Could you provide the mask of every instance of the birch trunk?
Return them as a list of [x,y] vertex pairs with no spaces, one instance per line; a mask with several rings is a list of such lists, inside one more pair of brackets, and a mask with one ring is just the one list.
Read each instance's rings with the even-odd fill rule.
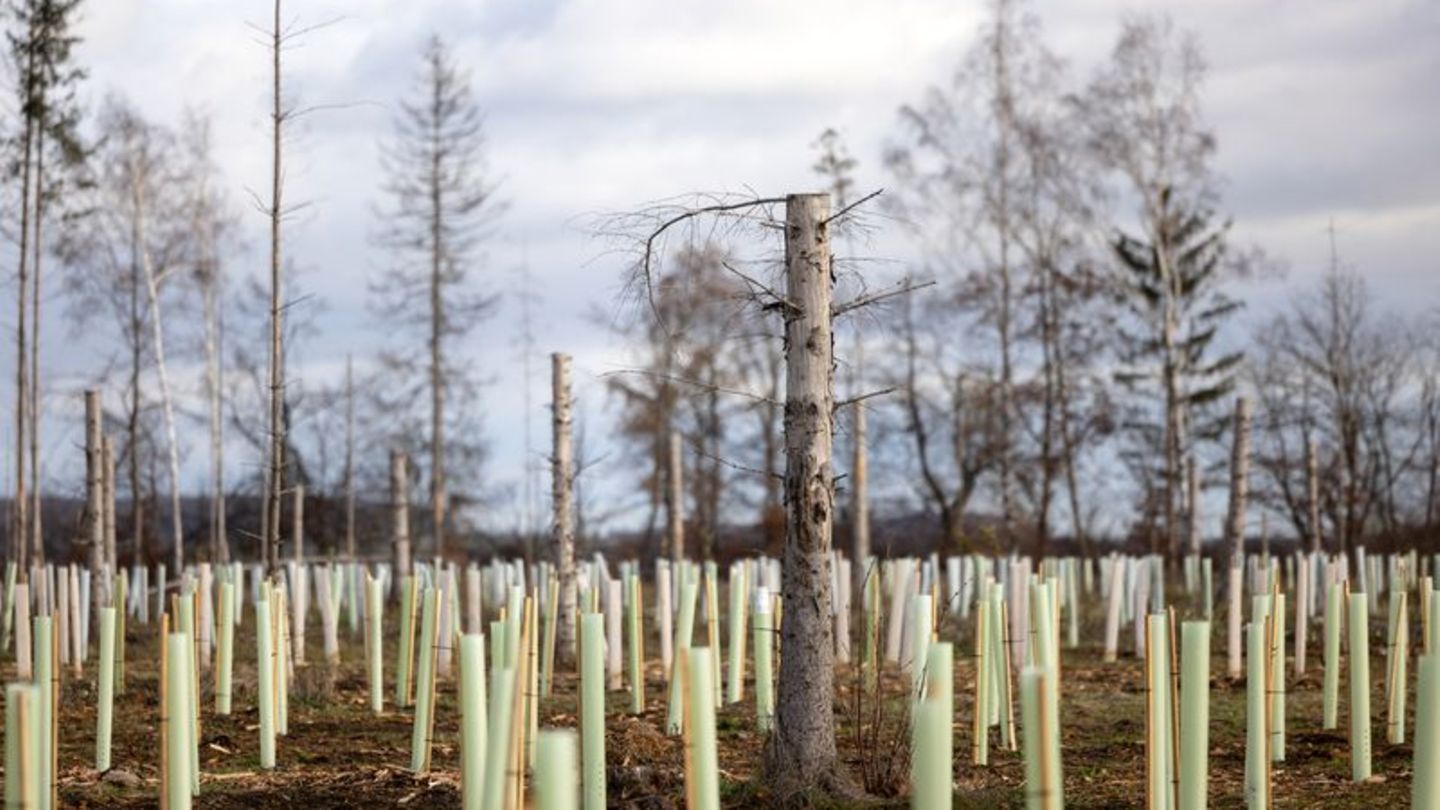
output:
[[786,201],[786,294],[793,307],[786,310],[785,335],[787,382],[784,416],[786,457],[785,494],[787,528],[783,555],[781,657],[775,731],[767,743],[766,770],[782,795],[818,786],[832,787],[838,784],[833,698],[833,651],[830,565],[834,498],[832,461],[833,407],[832,265],[828,235],[829,194],[790,195]]
[[183,531],[180,491],[180,466],[174,408],[166,360],[163,325],[159,299],[159,280],[147,240],[146,200],[143,184],[140,179],[144,170],[138,164],[137,158],[133,155],[130,169],[132,204],[139,253],[147,295],[157,376],[160,388],[167,447],[167,459],[170,482],[170,497],[173,564],[177,573],[184,569]]
[[392,449],[390,457],[390,489],[392,524],[392,544],[395,573],[396,594],[404,577],[410,575],[411,563],[411,549],[409,533],[408,472],[408,458],[404,452]]
[[552,535],[553,552],[560,590],[558,631],[555,654],[562,663],[572,662],[575,648],[576,581],[574,524],[572,510],[573,465],[572,448],[572,421],[570,391],[570,357],[562,353],[553,353],[552,358],[552,495],[553,520]]
[[1201,517],[1199,504],[1200,494],[1200,486],[1198,466],[1193,455],[1186,458],[1187,492],[1187,508],[1186,512],[1188,548],[1189,554],[1198,557],[1201,551]]
[[[21,222],[18,257],[16,342],[17,346],[15,428],[15,490],[12,502],[12,559],[18,559],[20,570],[27,570],[29,564],[41,564],[44,557],[30,558],[29,539],[29,502],[26,473],[26,439],[28,427],[28,396],[27,351],[28,339],[26,290],[28,285],[28,242],[30,230],[31,168],[32,159],[33,124],[27,116],[23,139],[23,160],[21,170]],[[27,49],[26,74],[32,71],[33,49]]]
[[[204,341],[211,469],[210,516],[211,550],[214,559],[221,564],[228,563],[230,558],[226,522],[226,510],[224,484],[223,382],[221,364],[221,336],[217,268],[213,265],[205,275],[202,289],[205,326]],[[204,234],[205,244],[203,250],[208,258],[210,248],[208,231]]]

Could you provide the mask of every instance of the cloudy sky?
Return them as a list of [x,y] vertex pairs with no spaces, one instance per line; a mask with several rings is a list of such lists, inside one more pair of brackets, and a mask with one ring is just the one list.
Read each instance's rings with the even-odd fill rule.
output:
[[[614,315],[623,265],[585,233],[584,217],[691,190],[783,192],[813,188],[811,143],[826,126],[840,129],[858,160],[861,189],[886,185],[878,153],[895,128],[895,109],[946,76],[975,35],[983,6],[954,0],[737,0],[705,3],[668,0],[507,0],[459,2],[424,0],[290,0],[285,18],[300,25],[328,22],[288,54],[288,88],[300,105],[340,105],[304,119],[288,147],[287,194],[312,204],[287,232],[288,254],[303,271],[303,285],[323,299],[322,334],[303,347],[301,374],[318,381],[339,374],[347,351],[364,360],[378,347],[364,282],[381,267],[367,245],[377,187],[376,142],[415,74],[419,49],[434,32],[450,40],[487,113],[491,161],[509,206],[480,277],[487,286],[513,289],[516,267],[528,265],[547,309],[537,333],[539,351],[571,351],[591,433],[602,433],[607,413],[595,377],[625,363],[622,347],[589,315],[594,306]],[[1218,167],[1238,234],[1287,262],[1287,278],[1245,290],[1258,313],[1324,268],[1327,224],[1333,217],[1344,257],[1366,274],[1384,305],[1412,311],[1440,300],[1440,4],[1425,0],[1177,0],[1145,4],[1200,34],[1211,68],[1204,108],[1220,139]],[[254,0],[94,0],[84,8],[79,58],[91,70],[84,96],[94,106],[108,93],[123,93],[151,118],[173,123],[187,104],[213,114],[220,161],[237,204],[268,183],[268,60],[254,26],[269,26],[270,5]],[[513,306],[476,331],[465,350],[497,377],[486,403],[497,477],[515,480],[524,454]],[[1049,44],[1082,77],[1109,51],[1120,15],[1143,6],[1100,0],[1051,0],[1038,4]],[[47,334],[46,365],[56,369],[45,445],[69,453],[79,435],[68,373],[94,367],[95,346],[62,340],[60,327]],[[230,264],[238,272],[260,273],[265,259],[263,218],[246,210],[247,253]]]

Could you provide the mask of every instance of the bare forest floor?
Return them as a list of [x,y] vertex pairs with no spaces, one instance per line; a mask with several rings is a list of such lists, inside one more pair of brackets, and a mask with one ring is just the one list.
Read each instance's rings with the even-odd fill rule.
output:
[[[333,673],[322,662],[318,628],[312,623],[308,664],[299,668],[290,699],[289,735],[279,739],[276,770],[259,770],[252,613],[236,638],[235,714],[217,717],[205,685],[201,735],[202,792],[195,805],[210,808],[323,807],[453,807],[459,805],[458,720],[454,679],[441,678],[432,774],[410,774],[410,714],[392,710],[393,637],[385,660],[387,713],[378,717],[370,713],[359,638],[344,640],[341,666]],[[1073,808],[1142,807],[1145,795],[1144,712],[1141,664],[1131,656],[1109,665],[1100,660],[1098,622],[1087,616],[1080,649],[1063,651],[1062,738],[1066,805]],[[93,660],[78,680],[66,670],[61,698],[59,793],[64,807],[156,808],[159,777],[157,627],[129,624],[126,689],[117,696],[111,775],[94,772],[95,682]],[[1411,747],[1384,743],[1383,649],[1373,649],[1374,779],[1361,785],[1349,781],[1347,684],[1342,683],[1340,730],[1321,731],[1320,642],[1312,633],[1310,672],[1289,680],[1287,758],[1274,767],[1274,807],[1403,807],[1410,803]],[[680,739],[664,737],[665,689],[658,659],[647,670],[646,712],[628,717],[629,693],[611,693],[606,736],[610,805],[651,809],[683,806],[683,753]],[[857,701],[855,671],[846,666],[837,673],[836,722],[842,760],[855,784],[866,786],[874,799],[827,805],[837,807],[907,807],[903,676],[887,672],[883,701]],[[956,639],[956,807],[1023,807],[1023,769],[1018,752],[1005,751],[992,737],[989,767],[971,765],[973,683],[969,627]],[[1217,626],[1212,685],[1210,745],[1211,807],[1243,807],[1245,688],[1224,676],[1223,626]],[[747,682],[744,702],[723,708],[717,716],[724,806],[753,807],[772,804],[757,770],[764,739],[754,728],[752,687]],[[552,698],[541,703],[541,726],[576,725],[576,681],[571,673],[559,673]],[[1414,729],[1412,693],[1407,729]],[[13,678],[13,663],[5,664],[4,675]],[[1122,651],[1132,636],[1122,631]],[[658,653],[652,638],[646,654]]]

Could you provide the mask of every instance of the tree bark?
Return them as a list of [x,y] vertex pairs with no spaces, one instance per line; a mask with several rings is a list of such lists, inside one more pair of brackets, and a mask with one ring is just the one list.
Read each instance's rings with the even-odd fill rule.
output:
[[558,631],[555,651],[558,659],[567,664],[571,663],[575,646],[576,580],[573,508],[573,487],[574,483],[570,378],[570,357],[562,353],[552,353],[552,547],[560,591]]
[[668,523],[669,555],[674,560],[685,560],[684,490],[683,485],[683,442],[679,431],[671,430],[668,435],[667,472],[668,491],[666,501]]
[[282,0],[274,0],[273,9],[271,52],[272,70],[272,148],[271,202],[269,207],[270,243],[268,418],[268,458],[262,542],[269,576],[273,579],[279,577],[281,509],[286,461],[284,402],[285,373],[284,369],[281,242],[282,200],[282,132],[286,114],[282,107],[282,83],[281,58],[284,42],[281,14]]
[[345,507],[345,536],[347,557],[351,562],[355,561],[357,555],[355,529],[355,499],[353,465],[354,439],[354,399],[353,370],[351,358],[347,354],[346,377],[346,441],[344,465]]
[[1316,440],[1312,438],[1307,442],[1305,456],[1307,488],[1308,530],[1308,542],[1311,553],[1316,553],[1320,550],[1322,529],[1320,519],[1318,462],[1318,449]]
[[103,533],[106,559],[111,572],[118,572],[118,558],[116,548],[116,513],[115,466],[113,445],[109,436],[102,432],[101,438],[102,460]]
[[781,796],[815,787],[839,787],[834,721],[832,604],[830,571],[834,492],[832,463],[833,407],[832,264],[828,234],[829,194],[790,195],[786,201],[786,296],[795,307],[786,310],[785,335],[787,382],[784,416],[786,457],[785,492],[787,527],[783,559],[781,657],[775,731],[767,743],[766,770]]
[[390,491],[392,522],[392,546],[396,583],[411,573],[411,548],[409,532],[409,504],[408,459],[404,451],[392,450],[390,456]]
[[[18,560],[20,571],[28,571],[28,564],[42,564],[43,556],[30,559],[29,536],[29,506],[26,459],[29,399],[28,390],[28,306],[27,302],[29,239],[30,227],[31,174],[34,122],[26,115],[24,131],[21,176],[21,222],[18,253],[16,342],[17,348],[16,378],[15,490],[12,502],[12,559]],[[33,47],[28,50],[26,70],[27,77],[33,70]]]
[[[870,556],[871,542],[868,496],[867,416],[864,401],[857,401],[853,407],[853,456],[851,473],[852,517],[852,599],[858,602],[864,593],[867,562]],[[863,380],[863,344],[857,341],[856,354],[857,381]],[[857,390],[853,395],[860,396],[863,392]]]
[[108,605],[108,577],[104,575],[106,568],[104,522],[104,460],[102,446],[100,394],[95,390],[85,390],[84,395],[85,421],[85,448],[86,468],[85,491],[86,499],[84,536],[89,548],[89,564],[91,569],[92,601],[97,608]]
[[297,483],[293,490],[292,527],[291,531],[293,547],[293,559],[298,564],[304,564],[304,513],[305,485]]
[[1237,398],[1234,417],[1229,500],[1226,522],[1226,545],[1229,551],[1232,567],[1240,565],[1243,558],[1245,537],[1246,503],[1248,495],[1248,470],[1250,458],[1249,435],[1251,424],[1251,410],[1249,400],[1243,396]]
[[[210,516],[211,550],[214,560],[221,564],[228,563],[230,558],[226,522],[224,475],[223,385],[221,362],[221,335],[218,266],[212,264],[204,275],[202,288],[205,328],[204,340],[211,468],[210,475]],[[207,223],[202,229],[202,254],[207,262],[213,261]]]
[[1201,518],[1199,502],[1201,492],[1198,468],[1194,455],[1189,455],[1186,460],[1187,492],[1187,506],[1186,510],[1188,549],[1189,554],[1197,556],[1201,553]]

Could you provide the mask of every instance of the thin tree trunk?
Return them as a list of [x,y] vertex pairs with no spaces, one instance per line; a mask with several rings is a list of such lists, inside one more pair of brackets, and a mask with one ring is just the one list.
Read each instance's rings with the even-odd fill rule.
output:
[[[430,190],[431,211],[430,232],[431,271],[429,288],[430,306],[429,368],[431,401],[431,469],[430,492],[435,557],[443,558],[445,550],[445,525],[447,506],[444,424],[445,390],[442,337],[445,329],[444,299],[442,295],[442,270],[446,253],[442,239],[444,229],[442,200],[441,133],[432,131]],[[432,83],[432,122],[438,123],[442,117],[440,90],[438,83]]]
[[[864,401],[857,401],[853,407],[853,455],[851,475],[852,509],[852,592],[857,603],[864,591],[867,562],[870,556],[871,542],[868,496],[868,471],[867,416]],[[856,355],[856,369],[857,387],[863,384],[863,343],[857,340]],[[863,392],[857,389],[853,395],[860,396]]]
[[1193,455],[1186,458],[1187,492],[1187,507],[1186,511],[1187,525],[1188,553],[1197,557],[1201,551],[1201,518],[1199,502],[1201,492],[1198,466]]
[[1243,396],[1236,399],[1233,429],[1234,430],[1231,461],[1229,502],[1226,521],[1226,543],[1232,567],[1241,565],[1244,552],[1246,513],[1248,492],[1248,471],[1250,460],[1249,434],[1251,426],[1251,410],[1249,400]]
[[353,465],[354,439],[354,399],[353,368],[351,358],[347,354],[346,377],[346,444],[344,466],[345,506],[345,532],[347,557],[353,563],[357,556],[355,529],[355,499]]
[[272,160],[271,201],[269,209],[271,250],[270,259],[269,317],[270,323],[268,410],[269,430],[268,465],[262,538],[268,574],[278,579],[281,548],[280,517],[286,462],[284,399],[285,376],[283,347],[281,235],[282,205],[282,130],[285,118],[282,102],[281,56],[284,37],[282,31],[281,0],[274,0],[271,51],[272,65]]
[[[28,354],[28,304],[27,300],[30,217],[32,147],[34,124],[27,115],[25,126],[21,174],[21,224],[18,256],[16,341],[17,349],[16,378],[15,491],[12,503],[12,558],[19,560],[19,570],[28,571],[27,561],[37,565],[43,562],[43,556],[30,559],[29,530],[29,500],[27,484],[27,445],[29,399]],[[27,58],[26,75],[32,72],[33,48]]]
[[390,457],[390,492],[392,523],[392,548],[396,582],[411,574],[411,548],[409,532],[409,490],[408,459],[404,451],[392,450]]
[[[205,331],[204,346],[206,365],[211,472],[210,513],[211,552],[213,559],[223,564],[230,560],[226,523],[226,510],[224,486],[223,431],[223,396],[220,345],[221,341],[217,266],[212,265],[205,274],[203,286]],[[203,254],[207,262],[211,261],[209,234],[205,232]]]
[[563,663],[570,663],[575,648],[576,576],[572,489],[574,485],[570,380],[570,356],[555,352],[552,357],[552,504],[553,512],[552,547],[560,591],[558,632],[556,654]]
[[304,564],[304,511],[305,485],[297,483],[293,489],[292,528],[293,558],[297,564]]
[[1307,491],[1308,531],[1308,546],[1311,553],[1316,553],[1320,550],[1322,533],[1320,518],[1318,462],[1318,449],[1316,440],[1312,438],[1307,442],[1305,456]]
[[84,395],[85,421],[85,448],[86,468],[85,491],[86,499],[84,537],[88,546],[91,577],[92,602],[97,608],[108,605],[108,578],[105,574],[106,570],[104,511],[104,460],[102,446],[100,394],[95,390],[85,390]]
[[39,119],[35,133],[36,142],[35,163],[34,236],[31,244],[32,254],[32,313],[30,355],[30,428],[29,432],[32,511],[30,517],[34,559],[44,559],[44,540],[42,498],[39,475],[39,436],[41,415],[39,405],[40,377],[39,368],[41,282],[42,277],[44,192],[45,100],[42,88],[39,108]]
[[666,501],[667,515],[669,524],[668,533],[670,557],[674,560],[685,560],[684,490],[683,485],[683,445],[680,431],[671,430],[668,439],[667,472],[668,491]]
[[833,389],[832,264],[828,234],[829,194],[805,194],[786,197],[786,294],[795,310],[787,310],[785,326],[787,377],[785,415],[787,532],[783,557],[781,655],[775,729],[767,744],[766,771],[782,795],[813,787],[839,786],[834,723],[833,660],[834,655],[830,575],[834,493],[832,459],[834,393]]
[[141,383],[143,336],[143,319],[140,299],[142,286],[139,251],[140,242],[135,225],[132,221],[131,248],[130,307],[130,333],[131,347],[129,393],[129,407],[126,432],[129,444],[128,471],[131,499],[132,549],[134,561],[143,564],[150,563],[145,545],[145,507],[141,474],[140,447]]
[[184,563],[183,534],[183,516],[181,511],[179,454],[173,403],[167,367],[163,325],[159,300],[159,283],[147,242],[145,211],[148,205],[139,176],[140,168],[132,163],[131,169],[132,185],[131,192],[142,267],[147,291],[157,374],[161,392],[162,407],[167,440],[167,448],[170,482],[170,497],[173,561],[176,573],[183,571]]
[[118,572],[118,559],[116,547],[116,512],[115,463],[112,439],[103,432],[101,436],[102,458],[103,513],[103,530],[106,559],[111,572]]

